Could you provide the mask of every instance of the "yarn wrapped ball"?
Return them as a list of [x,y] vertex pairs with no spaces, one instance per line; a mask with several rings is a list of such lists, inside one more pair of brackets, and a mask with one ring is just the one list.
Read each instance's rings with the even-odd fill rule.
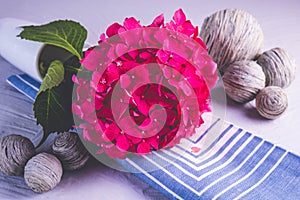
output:
[[33,144],[29,139],[19,135],[12,134],[1,138],[0,141],[0,171],[8,175],[16,176],[22,174],[24,170],[24,167],[26,163],[35,153],[35,149]]
[[282,115],[287,108],[288,106],[288,99],[286,94],[280,87],[274,86],[268,86],[260,91],[256,98],[256,107],[259,114],[264,117],[268,119],[275,119]]
[[78,134],[71,132],[65,132],[60,134],[59,134],[55,140],[52,146],[53,153],[58,157],[61,162],[64,169],[67,170],[75,170],[79,169],[85,165],[89,159],[90,155],[81,142],[80,138],[79,138]]
[[47,153],[40,153],[29,160],[25,167],[24,174],[25,181],[29,188],[35,192],[39,193],[46,192],[53,189],[60,181],[63,173],[63,171],[61,163],[54,155]]
[[213,58],[218,65],[220,72],[224,73],[229,65],[236,61],[245,60],[252,60],[256,58],[262,51],[264,41],[264,37],[263,32],[259,24],[255,18],[250,14],[242,10],[236,9],[224,9],[226,10],[221,10],[213,14],[205,19],[200,32],[200,36],[204,42],[207,46],[209,53]]

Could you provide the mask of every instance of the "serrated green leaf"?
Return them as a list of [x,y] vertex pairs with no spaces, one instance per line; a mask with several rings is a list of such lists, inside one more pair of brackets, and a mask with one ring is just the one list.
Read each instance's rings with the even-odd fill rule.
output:
[[62,62],[58,60],[56,60],[52,62],[51,63],[43,80],[41,86],[39,90],[39,93],[43,91],[45,91],[59,85],[64,79],[64,67]]
[[74,123],[72,111],[72,96],[73,88],[74,84],[72,80],[72,76],[77,72],[80,67],[79,59],[75,56],[64,62],[64,80],[57,86],[51,87],[43,91],[39,92],[34,103],[34,114],[38,124],[42,125],[44,134],[40,143],[38,146],[42,144],[49,134],[55,132],[61,132],[68,131],[73,128]]
[[74,55],[78,57],[78,59],[82,59],[82,52],[83,46],[87,36],[87,30],[82,26],[78,23],[73,21],[67,20],[60,20],[58,21],[51,22],[47,24],[38,26],[27,26],[21,27],[24,29],[18,36],[24,39],[40,42],[47,44],[54,45],[66,49]]
[[38,124],[42,125],[44,134],[42,139],[40,143],[41,144],[43,143],[50,133],[57,132],[62,132],[70,130],[73,126],[74,122],[73,117],[71,110],[71,103],[70,98],[69,91],[66,91],[67,86],[63,83],[58,86],[55,86],[51,88],[41,92],[38,94],[34,103],[34,114]]

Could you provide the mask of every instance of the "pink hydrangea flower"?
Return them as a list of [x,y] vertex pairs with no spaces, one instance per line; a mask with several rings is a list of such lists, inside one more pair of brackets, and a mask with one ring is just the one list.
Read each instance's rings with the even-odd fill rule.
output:
[[[132,17],[124,19],[123,24],[115,23],[108,27],[105,34],[100,35],[99,46],[93,47],[86,51],[84,57],[81,62],[84,68],[82,75],[73,76],[73,80],[76,86],[76,97],[73,101],[73,113],[79,120],[78,128],[82,129],[84,139],[96,145],[99,149],[96,153],[105,153],[113,158],[124,158],[131,153],[139,155],[147,154],[151,151],[173,146],[179,143],[182,138],[189,137],[195,133],[195,129],[203,123],[201,116],[204,112],[210,111],[209,103],[210,89],[217,83],[218,75],[216,65],[208,54],[205,44],[198,36],[198,27],[192,25],[191,21],[186,19],[184,12],[180,9],[175,12],[172,20],[164,24],[164,15],[158,15],[149,26],[142,26],[139,21]],[[119,92],[115,92],[119,86]]]

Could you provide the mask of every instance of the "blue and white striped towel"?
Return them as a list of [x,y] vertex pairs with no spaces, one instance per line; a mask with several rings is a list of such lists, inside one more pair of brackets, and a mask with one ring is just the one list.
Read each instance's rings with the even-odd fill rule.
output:
[[[131,157],[124,160],[117,160],[120,164],[132,171],[138,171],[137,176],[172,199],[273,199],[300,199],[300,157],[235,126],[220,119],[213,119],[209,122],[206,122],[197,132],[193,137],[183,140],[182,143],[173,148],[155,152],[139,157]],[[13,86],[30,98],[34,99],[40,84],[32,79],[28,76],[23,74],[10,77],[6,80]],[[217,131],[221,134],[207,144],[208,139],[212,133]],[[205,144],[206,148],[197,152],[191,151],[191,146],[202,148]],[[149,171],[149,169],[159,169],[154,171]]]

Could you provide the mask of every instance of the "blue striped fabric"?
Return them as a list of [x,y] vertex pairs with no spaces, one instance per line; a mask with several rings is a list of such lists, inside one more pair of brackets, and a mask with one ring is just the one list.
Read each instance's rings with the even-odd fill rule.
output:
[[29,76],[25,74],[20,74],[22,75],[16,75],[10,76],[7,80],[8,83],[14,87],[19,91],[28,97],[32,100],[34,100],[39,89],[40,85],[40,83],[36,81]]
[[[172,148],[154,152],[140,157],[132,156],[124,160],[116,160],[122,165],[130,171],[138,172],[137,176],[163,193],[171,199],[293,199],[300,199],[300,157],[289,152],[246,131],[220,119],[215,119],[212,115],[209,121],[204,124],[193,137],[183,140],[182,143]],[[26,75],[17,75],[9,78],[8,82],[20,91],[32,99],[35,98],[39,84]],[[196,147],[201,149],[199,152],[193,151],[191,147]],[[211,135],[217,132],[219,133],[212,140]]]

